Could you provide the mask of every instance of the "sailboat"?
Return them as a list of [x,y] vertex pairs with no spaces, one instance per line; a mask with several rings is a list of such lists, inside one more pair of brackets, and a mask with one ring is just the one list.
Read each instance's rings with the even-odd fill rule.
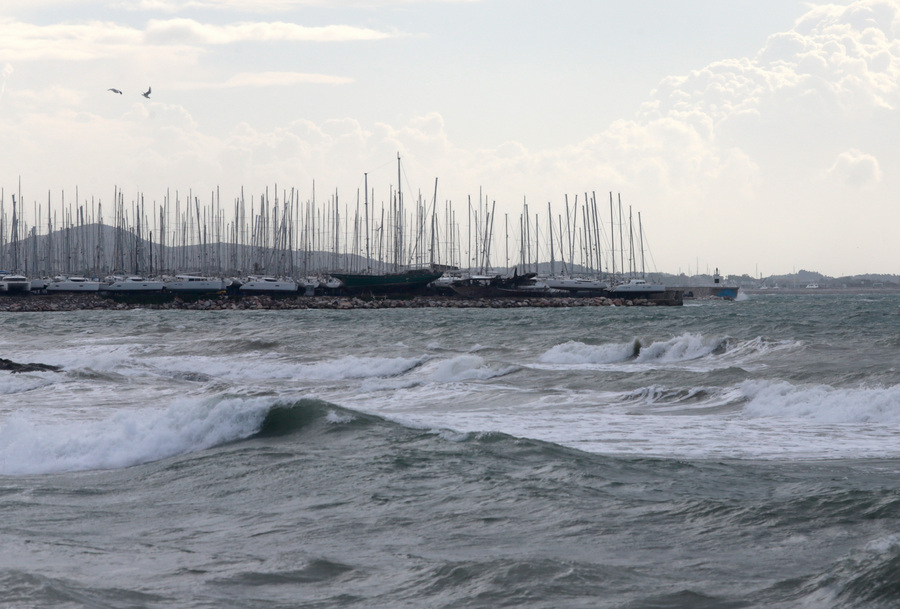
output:
[[[399,293],[420,291],[443,275],[447,268],[436,265],[430,265],[422,268],[408,268],[397,272],[377,274],[369,273],[350,273],[334,272],[328,273],[332,278],[340,282],[340,289],[348,293],[367,293],[376,294]],[[366,184],[365,188],[367,256],[369,260],[368,243],[369,228],[368,223],[368,190],[366,173]],[[397,199],[398,207],[402,205],[400,187],[401,181],[400,156],[398,152],[397,161],[398,178]]]
[[443,271],[436,271],[430,268],[412,269],[396,273],[380,274],[368,274],[330,273],[331,276],[341,282],[343,290],[351,292],[369,292],[378,293],[415,291],[423,288],[443,275]]

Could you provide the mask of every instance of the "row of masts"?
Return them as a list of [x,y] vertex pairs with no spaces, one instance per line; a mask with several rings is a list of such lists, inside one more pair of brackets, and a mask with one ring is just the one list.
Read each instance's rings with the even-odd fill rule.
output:
[[167,191],[161,201],[148,201],[142,192],[130,197],[117,187],[109,204],[93,197],[82,200],[76,188],[73,201],[61,193],[56,201],[49,192],[45,201],[25,204],[21,189],[10,195],[0,188],[0,270],[36,276],[77,275],[100,277],[112,274],[161,275],[189,272],[219,276],[265,275],[294,278],[336,272],[383,274],[436,265],[484,274],[516,267],[521,272],[610,277],[644,275],[644,236],[639,213],[636,225],[630,212],[610,192],[608,217],[593,192],[566,199],[556,215],[550,202],[545,213],[533,210],[525,200],[518,218],[496,214],[497,203],[479,191],[476,202],[469,196],[463,216],[449,199],[439,204],[437,178],[431,198],[420,193],[409,203],[394,185],[380,201],[364,175],[364,188],[348,203],[336,190],[323,201],[317,199],[315,185],[305,200],[297,188],[266,190],[247,197],[243,190],[231,201],[223,204],[219,189],[204,196]]

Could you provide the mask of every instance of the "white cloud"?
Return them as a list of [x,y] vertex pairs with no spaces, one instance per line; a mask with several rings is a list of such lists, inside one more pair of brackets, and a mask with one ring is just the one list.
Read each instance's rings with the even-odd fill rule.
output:
[[286,72],[264,72],[260,73],[242,73],[234,75],[220,86],[224,88],[243,87],[257,87],[282,86],[300,84],[346,84],[352,82],[352,79],[330,75]]
[[0,61],[33,61],[37,60],[82,61],[105,58],[111,59],[151,52],[154,56],[168,55],[182,58],[186,54],[197,55],[204,46],[229,44],[241,42],[332,42],[381,40],[398,35],[366,28],[344,25],[310,27],[284,22],[248,22],[226,25],[212,25],[189,19],[151,20],[145,30],[110,22],[60,23],[48,25],[37,25],[0,17]]
[[172,19],[168,20],[150,20],[146,32],[146,41],[157,44],[183,44],[212,45],[251,41],[255,42],[288,41],[334,42],[347,41],[381,40],[393,36],[388,33],[370,29],[344,25],[336,25],[317,27],[310,27],[292,23],[280,22],[248,22],[221,26],[198,22],[191,19]]
[[872,187],[882,180],[882,174],[878,160],[872,155],[864,153],[856,149],[850,149],[839,154],[834,163],[829,169],[828,175],[839,180],[843,185],[851,187]]
[[111,58],[120,53],[127,52],[135,45],[140,43],[142,35],[140,31],[130,27],[107,22],[90,22],[78,24],[53,24],[44,26],[21,22],[6,18],[0,18],[0,59],[7,61],[56,60],[69,61],[82,61],[106,57]]
[[[173,13],[196,9],[207,10],[235,11],[254,14],[267,13],[286,12],[311,7],[344,8],[354,8],[373,9],[401,5],[439,3],[470,3],[479,2],[484,0],[147,0],[112,2],[113,6],[124,10]],[[45,0],[58,2],[63,0]]]

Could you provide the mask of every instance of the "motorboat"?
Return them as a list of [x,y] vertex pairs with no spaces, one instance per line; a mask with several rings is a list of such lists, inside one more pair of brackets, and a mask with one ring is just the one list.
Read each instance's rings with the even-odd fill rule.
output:
[[556,276],[539,278],[545,285],[552,289],[565,290],[572,293],[583,292],[596,292],[608,289],[609,285],[606,281],[595,279],[580,277]]
[[298,283],[292,280],[284,280],[271,277],[260,277],[252,276],[240,286],[240,293],[277,293],[282,294],[298,292]]
[[224,291],[227,287],[224,279],[218,278],[183,274],[185,275],[176,275],[174,279],[169,281],[164,282],[164,290],[177,293],[212,293]]
[[45,290],[49,292],[98,292],[101,285],[100,281],[89,279],[82,276],[57,276],[51,282],[46,285]]
[[127,277],[114,277],[113,281],[101,287],[100,291],[119,293],[150,292],[161,292],[166,284],[162,281],[156,280],[148,280],[140,276],[129,276]]
[[23,293],[31,291],[31,283],[25,275],[11,273],[0,276],[0,290],[9,293]]
[[612,295],[619,296],[646,296],[654,294],[660,294],[665,293],[666,287],[661,284],[654,284],[648,283],[645,279],[633,278],[629,282],[614,286],[608,290]]
[[518,285],[510,287],[502,287],[498,290],[505,296],[565,296],[571,293],[567,290],[550,287],[546,281],[535,278],[528,282]]

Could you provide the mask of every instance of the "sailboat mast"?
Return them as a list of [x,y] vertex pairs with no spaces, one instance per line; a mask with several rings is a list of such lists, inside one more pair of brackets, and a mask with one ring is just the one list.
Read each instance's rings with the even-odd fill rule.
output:
[[610,216],[611,220],[610,231],[610,251],[612,263],[612,275],[614,280],[616,273],[616,262],[614,240],[615,232],[614,228],[613,199],[613,193],[610,191]]
[[370,242],[369,237],[370,233],[369,228],[369,220],[368,197],[367,173],[364,173],[365,201],[365,219],[366,241],[366,262],[367,270],[370,270],[371,266],[370,261]]

